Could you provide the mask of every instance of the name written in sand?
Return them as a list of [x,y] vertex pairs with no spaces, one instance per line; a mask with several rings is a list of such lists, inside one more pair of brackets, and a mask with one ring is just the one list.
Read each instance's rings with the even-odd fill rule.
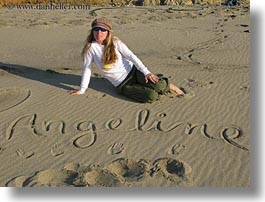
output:
[[132,125],[124,124],[124,119],[118,118],[110,119],[104,122],[104,127],[98,128],[96,123],[92,120],[84,121],[78,121],[73,124],[72,123],[67,123],[62,120],[48,120],[39,122],[38,115],[34,113],[18,117],[9,124],[6,130],[6,139],[11,140],[14,138],[16,130],[23,128],[29,130],[30,133],[36,136],[45,137],[51,130],[55,130],[57,134],[62,134],[60,135],[68,134],[68,124],[75,130],[74,136],[71,136],[71,142],[76,148],[83,149],[89,148],[96,143],[96,141],[100,134],[109,131],[116,132],[114,131],[127,132],[140,132],[144,134],[150,134],[149,131],[157,131],[162,133],[160,134],[166,134],[170,132],[184,129],[184,135],[192,136],[193,135],[200,135],[210,140],[218,140],[248,152],[249,150],[235,141],[244,135],[241,128],[233,125],[223,127],[223,129],[218,133],[218,137],[209,134],[207,130],[209,124],[205,123],[195,123],[176,121],[172,121],[170,124],[167,120],[163,122],[163,118],[167,116],[164,112],[151,117],[151,111],[146,109],[138,111],[136,114],[135,121]]

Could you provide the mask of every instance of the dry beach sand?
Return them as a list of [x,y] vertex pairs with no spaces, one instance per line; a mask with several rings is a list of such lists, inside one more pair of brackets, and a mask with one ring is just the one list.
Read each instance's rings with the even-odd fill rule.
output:
[[[0,9],[0,137],[0,186],[171,186],[179,186],[196,187],[200,186],[245,187],[250,185],[250,120],[249,109],[250,87],[250,58],[250,14],[248,4],[234,7],[226,7],[218,5],[125,7],[100,8],[92,7],[88,10],[16,10]],[[81,50],[92,20],[103,16],[108,17],[113,24],[115,35],[122,39],[146,65],[155,73],[161,73],[169,78],[171,82],[183,88],[187,94],[180,98],[173,95],[163,97],[155,103],[151,104],[136,103],[117,94],[111,84],[102,77],[94,67],[90,86],[86,93],[80,96],[71,96],[66,92],[71,89],[78,89],[82,72]]]

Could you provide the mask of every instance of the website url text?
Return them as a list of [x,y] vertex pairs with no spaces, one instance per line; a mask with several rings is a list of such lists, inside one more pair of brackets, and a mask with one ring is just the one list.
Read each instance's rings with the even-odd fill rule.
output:
[[52,3],[48,4],[31,4],[15,5],[11,3],[7,3],[9,4],[6,4],[6,8],[10,10],[16,9],[17,10],[90,10],[90,5],[69,5],[61,3],[57,4]]

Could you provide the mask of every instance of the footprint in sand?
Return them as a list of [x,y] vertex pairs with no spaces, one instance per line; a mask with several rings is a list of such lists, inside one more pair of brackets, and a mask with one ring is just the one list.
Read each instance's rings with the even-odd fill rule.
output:
[[20,176],[13,178],[6,183],[6,186],[9,187],[24,187],[25,185],[25,183],[29,177],[27,176]]
[[23,103],[30,98],[31,94],[31,91],[27,89],[16,87],[10,87],[8,88],[0,88],[0,112],[2,112],[13,108]]
[[108,154],[113,155],[121,153],[124,149],[124,147],[122,143],[114,143],[114,144],[110,146],[107,152]]
[[153,166],[154,166],[152,175],[155,177],[161,178],[165,178],[165,180],[169,181],[175,185],[188,184],[192,184],[190,177],[192,170],[192,168],[186,163],[175,159],[167,158],[162,158],[155,161],[154,160]]
[[27,152],[29,151],[25,151],[22,149],[18,149],[16,152],[18,156],[19,156],[24,159],[27,159],[33,156],[34,154],[35,153],[31,151]]
[[41,186],[51,187],[64,186],[69,186],[73,184],[73,180],[74,180],[77,174],[76,172],[66,171],[67,170],[53,169],[49,169],[41,171],[40,171],[35,174],[34,176],[30,177],[24,182],[24,186],[30,187]]
[[83,179],[81,180],[87,186],[98,186],[111,187],[115,187],[122,186],[122,182],[120,178],[113,173],[108,170],[99,168],[86,172],[83,176]]
[[126,181],[133,181],[138,180],[144,177],[149,169],[149,167],[147,162],[143,160],[138,161],[127,159],[120,158],[112,162],[105,167],[107,169],[118,176],[120,176]]
[[81,166],[77,163],[68,163],[61,169],[52,168],[39,171],[30,176],[16,176],[7,181],[5,185],[8,187],[41,187],[39,186],[54,187],[72,186],[81,187],[90,186],[96,187],[100,186],[109,187],[130,186],[137,185],[138,182],[148,182],[153,180],[165,184],[173,186],[192,185],[192,181],[190,177],[192,170],[190,166],[186,163],[175,159],[167,158],[161,158],[156,160],[152,163],[142,159],[138,161],[130,159],[119,158],[110,163],[105,166],[95,165],[91,164],[86,166]]
[[78,172],[77,170],[67,169],[51,169],[43,170],[38,172],[32,176],[20,176],[13,178],[6,183],[6,186],[11,187],[39,187],[43,186],[48,187],[76,186],[79,187],[90,186],[99,187],[97,186],[112,187],[122,186],[122,181],[119,177],[107,170],[96,166],[91,166],[86,168],[86,171],[82,171]]
[[41,186],[50,187],[73,186],[75,180],[77,176],[77,172],[72,171],[63,169],[49,169],[45,170],[39,171],[35,174],[31,176],[20,176],[13,178],[6,183],[7,188],[8,187],[43,187]]
[[64,168],[63,169],[67,171],[71,171],[78,172],[79,167],[80,169],[80,164],[72,162],[68,163],[64,166]]

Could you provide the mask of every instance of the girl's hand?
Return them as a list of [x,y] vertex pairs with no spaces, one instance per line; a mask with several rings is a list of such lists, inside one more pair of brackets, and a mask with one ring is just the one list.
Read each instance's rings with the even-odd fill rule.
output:
[[69,93],[71,95],[80,95],[83,94],[79,92],[79,90],[70,90]]
[[149,80],[154,83],[156,83],[160,80],[159,79],[155,74],[151,73],[150,73],[146,75],[145,78],[146,83],[148,83]]

